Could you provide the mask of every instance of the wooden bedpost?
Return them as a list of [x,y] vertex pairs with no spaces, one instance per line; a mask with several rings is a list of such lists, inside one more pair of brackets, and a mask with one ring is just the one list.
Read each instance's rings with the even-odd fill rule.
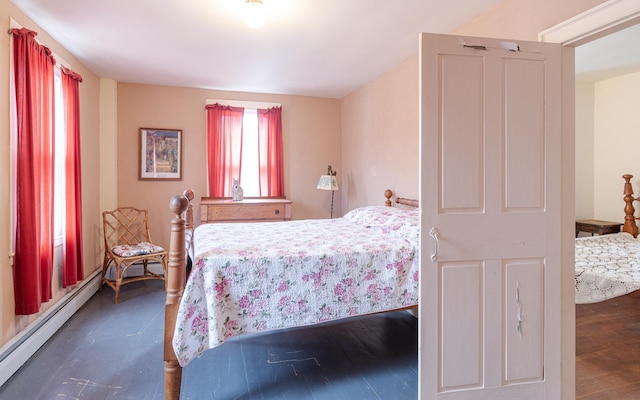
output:
[[193,190],[192,189],[188,189],[183,192],[183,196],[184,196],[188,199],[189,203],[186,212],[186,216],[185,218],[186,222],[186,226],[185,226],[187,230],[193,230],[194,226],[193,211],[193,207],[192,202],[195,196],[195,194]]
[[638,233],[638,227],[636,221],[635,213],[635,209],[632,203],[637,199],[633,197],[633,190],[632,185],[630,181],[634,175],[626,174],[622,176],[625,181],[624,188],[624,197],[625,205],[624,210],[625,214],[624,221],[623,231],[637,237]]
[[178,400],[180,396],[182,369],[177,360],[172,343],[178,309],[184,290],[186,275],[185,232],[185,220],[181,217],[189,207],[190,200],[184,195],[176,195],[170,199],[170,209],[176,215],[171,222],[171,229],[168,266],[166,282],[165,324],[164,331],[164,374],[165,400]]
[[392,190],[388,189],[386,191],[385,189],[384,195],[386,199],[385,204],[385,206],[389,207],[393,206],[392,205],[391,197],[393,196],[393,194]]

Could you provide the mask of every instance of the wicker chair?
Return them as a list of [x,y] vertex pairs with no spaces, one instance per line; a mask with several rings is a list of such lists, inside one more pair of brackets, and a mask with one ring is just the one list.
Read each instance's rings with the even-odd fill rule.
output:
[[[142,280],[157,279],[164,280],[168,265],[168,251],[159,246],[152,244],[149,231],[148,220],[148,211],[144,209],[139,209],[132,207],[121,207],[114,210],[102,212],[105,250],[101,276],[101,288],[106,282],[115,292],[115,301],[117,305],[120,287],[125,284]],[[125,277],[127,271],[133,264],[143,264],[143,275]],[[151,272],[148,268],[148,263],[157,263],[161,264],[164,274],[162,275]],[[107,279],[107,272],[111,266],[115,272],[115,279]]]

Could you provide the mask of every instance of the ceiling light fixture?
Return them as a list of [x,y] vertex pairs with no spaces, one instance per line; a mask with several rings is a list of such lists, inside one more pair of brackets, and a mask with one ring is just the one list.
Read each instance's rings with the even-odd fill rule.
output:
[[244,20],[246,24],[250,27],[254,29],[260,28],[264,24],[266,20],[266,15],[263,2],[262,0],[245,0],[244,11]]

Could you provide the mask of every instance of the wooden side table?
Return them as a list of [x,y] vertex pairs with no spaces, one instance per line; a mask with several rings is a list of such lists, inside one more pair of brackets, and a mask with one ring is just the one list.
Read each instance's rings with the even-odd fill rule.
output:
[[580,220],[576,221],[576,238],[579,232],[584,232],[591,233],[592,237],[595,234],[602,235],[606,234],[619,233],[621,229],[622,223],[590,219],[588,220]]

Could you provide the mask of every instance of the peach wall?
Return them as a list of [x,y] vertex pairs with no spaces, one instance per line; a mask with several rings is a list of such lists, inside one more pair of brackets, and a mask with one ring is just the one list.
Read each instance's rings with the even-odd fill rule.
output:
[[640,113],[638,113],[638,104],[640,104],[640,71],[595,83],[594,93],[594,217],[600,219],[623,222],[623,182],[622,175],[628,173],[634,175],[632,181],[636,197],[640,192],[640,164],[638,160],[638,148],[640,148],[640,136],[637,131],[640,124]]
[[[170,197],[188,188],[195,189],[197,205],[201,197],[207,197],[206,167],[206,113],[204,108],[207,99],[219,99],[273,102],[282,104],[283,137],[285,158],[285,190],[287,197],[293,201],[292,214],[293,219],[326,218],[330,214],[330,197],[328,193],[315,189],[318,179],[330,163],[338,172],[338,181],[342,181],[340,154],[340,112],[339,101],[335,99],[215,91],[211,90],[119,83],[117,88],[118,106],[117,162],[118,206],[128,205],[149,209],[152,240],[167,247],[169,240],[169,223],[172,217],[168,207]],[[183,130],[183,179],[179,181],[138,181],[139,139],[140,127],[179,129]],[[336,192],[334,215],[341,215],[339,199],[341,192]],[[199,220],[199,210],[196,206],[196,221]]]
[[483,13],[472,20],[456,29],[452,33],[462,35],[502,38],[516,40],[524,40],[537,41],[539,33],[568,19],[592,8],[606,1],[603,0],[506,0],[502,0],[492,8]]
[[[342,159],[343,171],[342,202],[344,210],[349,210],[360,206],[384,203],[383,190],[392,189],[398,196],[418,199],[419,190],[418,111],[418,59],[417,55],[406,60],[395,68],[343,98],[341,103],[342,115]],[[416,34],[416,50],[418,47],[418,38]]]
[[99,231],[101,227],[99,216],[99,110],[98,106],[99,88],[99,79],[81,64],[76,59],[29,19],[8,0],[0,0],[0,30],[5,33],[0,36],[0,43],[4,53],[0,67],[0,106],[2,123],[0,139],[0,202],[0,220],[5,221],[0,232],[0,346],[8,341],[46,310],[55,305],[69,290],[61,288],[58,273],[61,254],[58,248],[55,253],[56,262],[53,286],[53,299],[43,305],[40,313],[29,316],[14,316],[14,305],[12,269],[10,262],[11,247],[10,230],[10,186],[9,163],[10,158],[9,143],[9,77],[9,47],[11,35],[6,34],[10,26],[10,18],[14,19],[18,24],[38,32],[37,39],[52,50],[58,59],[69,63],[70,68],[82,75],[83,81],[80,86],[82,178],[84,249],[84,271],[86,277],[100,265],[101,260]]
[[110,210],[117,207],[117,122],[117,83],[115,80],[102,78],[100,81],[100,146],[101,153],[100,162],[100,176],[99,180],[100,190],[100,210]]
[[576,143],[576,147],[575,151],[576,157],[576,198],[575,215],[576,219],[590,219],[594,218],[594,172],[595,168],[594,161],[594,84],[590,82],[576,82],[576,135],[575,139]]

